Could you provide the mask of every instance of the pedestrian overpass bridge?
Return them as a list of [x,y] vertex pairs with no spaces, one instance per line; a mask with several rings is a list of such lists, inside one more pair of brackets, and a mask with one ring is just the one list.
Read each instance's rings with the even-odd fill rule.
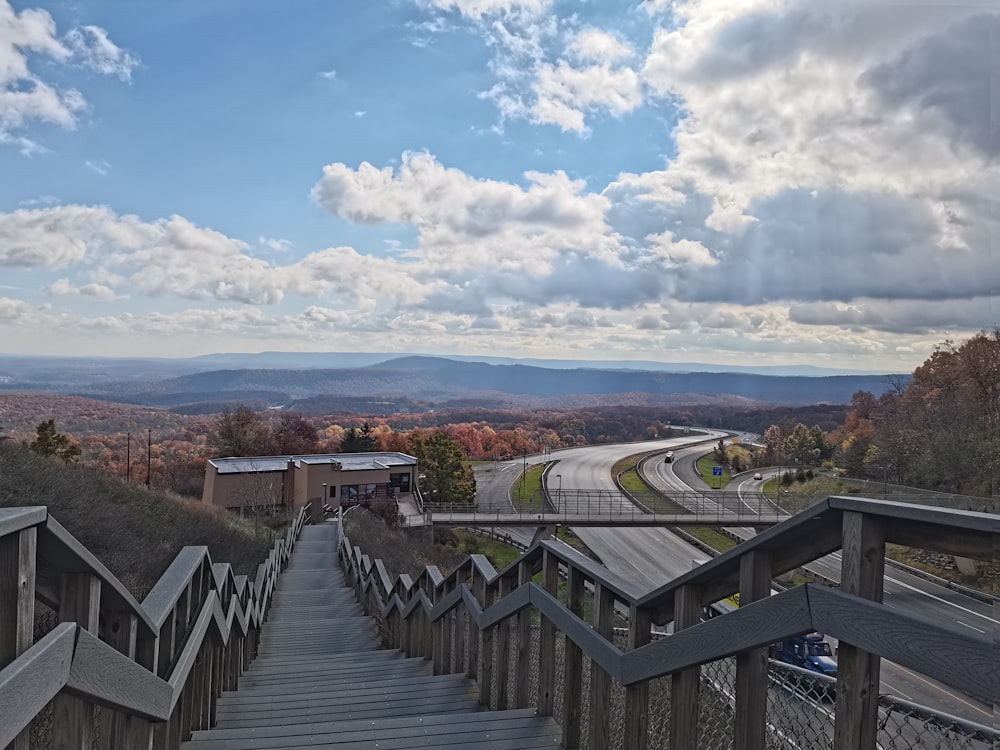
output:
[[423,512],[404,514],[406,526],[474,527],[479,526],[536,527],[557,525],[583,527],[691,527],[712,526],[735,527],[768,527],[788,518],[788,514],[762,495],[751,495],[735,492],[696,493],[677,493],[669,496],[654,492],[628,493],[621,490],[593,489],[554,491],[511,509],[486,509],[464,505],[424,505]]

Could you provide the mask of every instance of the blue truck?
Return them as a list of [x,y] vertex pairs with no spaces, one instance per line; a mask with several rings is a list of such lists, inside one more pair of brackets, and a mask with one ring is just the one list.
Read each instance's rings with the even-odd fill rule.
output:
[[837,664],[830,645],[825,639],[824,634],[817,632],[811,632],[772,645],[770,649],[771,658],[819,673],[831,677],[837,677]]

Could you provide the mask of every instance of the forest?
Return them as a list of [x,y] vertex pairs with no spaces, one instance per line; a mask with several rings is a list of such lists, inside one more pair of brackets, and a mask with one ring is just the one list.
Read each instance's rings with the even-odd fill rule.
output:
[[72,459],[109,475],[191,496],[200,496],[206,460],[217,456],[347,452],[366,450],[413,452],[414,444],[439,431],[455,442],[467,460],[488,460],[566,447],[680,436],[690,426],[719,427],[763,435],[763,449],[738,460],[756,465],[836,466],[850,476],[873,478],[921,488],[990,496],[997,491],[1000,463],[1000,330],[993,328],[960,343],[946,341],[907,379],[902,379],[878,398],[868,391],[855,392],[849,404],[747,408],[713,405],[674,407],[633,406],[535,409],[460,407],[433,411],[364,417],[334,413],[318,417],[277,409],[257,411],[243,405],[228,405],[215,414],[187,415],[164,409],[42,393],[0,393],[0,437],[31,443],[40,425],[48,421],[76,447]]

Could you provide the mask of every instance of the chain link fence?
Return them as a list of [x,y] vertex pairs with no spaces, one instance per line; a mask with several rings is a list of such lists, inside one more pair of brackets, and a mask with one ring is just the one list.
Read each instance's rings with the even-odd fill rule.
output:
[[[832,750],[835,724],[836,679],[774,660],[769,661],[765,727],[767,750]],[[889,696],[881,695],[877,743],[878,750],[1000,750],[1000,732]],[[729,750],[734,746],[736,658],[730,657],[701,666],[698,711],[698,750]],[[517,675],[516,666],[520,638],[515,616],[498,626],[497,635],[505,628],[510,641],[505,665],[498,663],[500,637],[493,638],[493,669],[490,708],[500,707],[500,669],[508,668],[507,705],[514,706],[515,680],[527,679],[530,707],[537,701],[541,642],[539,614],[534,612],[530,633],[530,669],[526,676]],[[625,687],[614,680],[607,705],[593,706],[590,698],[592,663],[584,656],[581,685],[580,749],[590,750],[589,724],[591,710],[605,711],[610,729],[611,747],[624,748]],[[671,677],[649,681],[648,732],[650,749],[668,747],[671,728]],[[566,638],[557,630],[555,644],[554,720],[562,722],[566,697],[565,672]],[[623,650],[626,645],[626,632],[616,628],[613,643]],[[459,615],[452,630],[453,650],[456,631],[465,618]],[[470,637],[464,645],[465,664],[472,652]],[[483,653],[480,649],[477,671],[481,674]]]

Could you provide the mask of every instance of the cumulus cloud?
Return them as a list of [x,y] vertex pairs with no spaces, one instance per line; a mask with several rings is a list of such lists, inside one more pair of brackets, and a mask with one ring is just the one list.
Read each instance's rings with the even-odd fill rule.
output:
[[107,31],[98,26],[89,25],[69,31],[65,38],[66,46],[81,64],[103,75],[114,76],[125,82],[130,81],[132,72],[139,64],[139,58],[132,53],[117,46],[108,36]]
[[548,8],[551,4],[551,0],[429,0],[430,5],[442,10],[456,11],[465,17],[477,19],[500,14],[508,14],[512,12],[523,12],[536,13]]
[[621,115],[633,110],[643,102],[638,74],[628,68],[613,69],[608,65],[595,65],[577,69],[563,61],[556,65],[544,65],[539,71],[535,89],[537,100],[533,111],[538,122],[557,124],[565,131],[584,132],[584,116],[587,111],[606,110],[616,115]]
[[582,61],[611,65],[633,56],[634,52],[630,46],[613,35],[600,29],[590,28],[580,32],[569,46],[569,52]]
[[398,169],[362,163],[356,170],[340,162],[325,167],[323,177],[313,188],[312,194],[317,203],[342,219],[365,224],[402,223],[413,225],[421,235],[420,256],[440,273],[455,269],[494,268],[543,273],[559,253],[571,252],[613,259],[615,239],[609,236],[603,216],[607,202],[599,195],[583,193],[585,185],[562,174],[527,173],[528,188],[492,180],[476,179],[456,169],[443,166],[430,153],[405,153]]
[[27,52],[36,53],[57,63],[70,64],[75,61],[104,75],[113,75],[124,81],[130,80],[132,70],[138,65],[138,58],[115,45],[101,27],[89,26],[71,30],[64,38],[58,37],[55,22],[47,11],[29,8],[17,13],[7,0],[0,0],[0,144],[14,145],[27,155],[43,152],[44,148],[32,138],[19,132],[36,122],[45,122],[68,128],[76,127],[78,116],[87,106],[83,95],[75,89],[59,87],[46,82],[29,68]]

